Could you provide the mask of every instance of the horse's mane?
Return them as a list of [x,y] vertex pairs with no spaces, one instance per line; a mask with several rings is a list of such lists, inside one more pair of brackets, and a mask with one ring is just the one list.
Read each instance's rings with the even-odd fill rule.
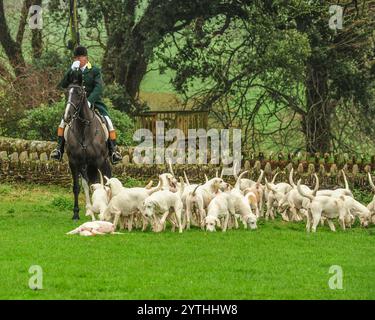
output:
[[72,84],[82,86],[83,80],[83,76],[81,71],[79,70],[75,70],[77,71],[72,71],[70,74],[69,82]]

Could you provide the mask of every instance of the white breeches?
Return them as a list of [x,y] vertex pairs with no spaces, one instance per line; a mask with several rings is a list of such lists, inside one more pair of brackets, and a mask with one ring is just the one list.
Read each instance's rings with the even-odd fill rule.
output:
[[[115,130],[113,124],[111,120],[108,116],[104,116],[106,120],[108,125],[108,129],[109,131],[113,131]],[[66,125],[64,119],[62,119],[59,125],[60,128],[65,128]]]
[[108,130],[110,131],[114,131],[114,127],[112,122],[110,118],[108,116],[104,116],[108,124]]

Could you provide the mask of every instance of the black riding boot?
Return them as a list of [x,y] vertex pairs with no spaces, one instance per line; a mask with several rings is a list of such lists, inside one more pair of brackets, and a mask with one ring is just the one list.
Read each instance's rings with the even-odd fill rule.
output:
[[112,164],[116,164],[122,160],[122,158],[121,154],[117,151],[116,140],[114,140],[108,139],[108,147],[110,158]]
[[52,151],[50,157],[52,159],[56,160],[61,161],[64,153],[64,149],[65,141],[64,137],[60,136],[59,135],[57,144],[58,142],[57,148]]

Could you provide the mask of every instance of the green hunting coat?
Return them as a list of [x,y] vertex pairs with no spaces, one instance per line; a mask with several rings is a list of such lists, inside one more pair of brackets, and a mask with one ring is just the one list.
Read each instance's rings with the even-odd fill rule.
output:
[[[103,88],[103,82],[102,77],[101,70],[95,66],[92,66],[89,62],[85,69],[82,73],[83,85],[85,88],[88,100],[103,116],[109,116],[108,109],[102,100]],[[70,68],[65,74],[61,82],[60,81],[59,87],[66,89],[72,82],[72,72],[73,72]]]

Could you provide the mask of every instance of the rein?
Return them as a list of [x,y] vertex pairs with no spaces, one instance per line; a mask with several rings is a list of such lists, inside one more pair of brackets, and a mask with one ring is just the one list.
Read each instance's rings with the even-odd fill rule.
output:
[[[83,118],[79,115],[81,111],[84,100],[85,96],[86,98],[86,92],[81,88],[83,87],[79,87],[81,91],[80,96],[80,100],[77,105],[70,101],[68,101],[68,104],[72,106],[75,110],[75,111],[70,122],[70,123],[77,119],[84,123],[85,125],[90,126],[91,124],[91,123],[95,117],[95,112],[91,109],[90,109],[92,112],[92,118],[89,120]],[[83,95],[82,93],[83,91]]]
[[89,108],[89,109],[92,113],[92,118],[90,119],[85,119],[80,116],[80,112],[81,112],[85,97],[86,97],[86,93],[83,88],[84,87],[78,86],[72,86],[72,88],[79,88],[80,90],[80,98],[79,103],[75,104],[69,100],[68,99],[68,104],[69,106],[73,106],[74,110],[74,112],[71,119],[68,124],[69,128],[70,127],[73,134],[83,150],[87,150],[87,145],[84,144],[85,136],[85,134],[83,134],[83,141],[80,141],[79,137],[75,134],[75,132],[73,128],[73,121],[78,120],[84,124],[84,131],[87,126],[91,126],[91,124],[93,121],[95,117],[95,112],[93,109]]

